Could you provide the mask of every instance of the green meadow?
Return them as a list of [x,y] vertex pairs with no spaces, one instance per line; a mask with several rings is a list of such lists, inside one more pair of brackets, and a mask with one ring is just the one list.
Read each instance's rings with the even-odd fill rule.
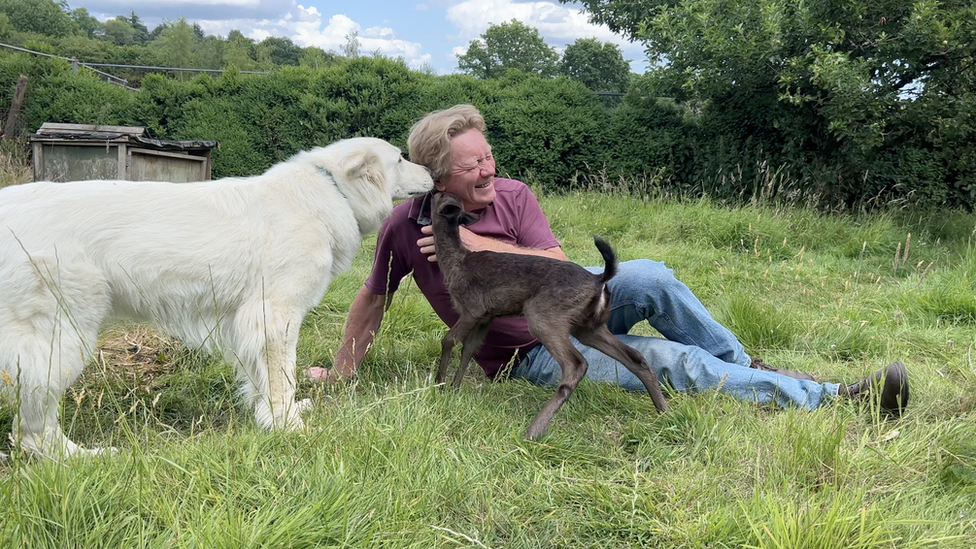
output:
[[[99,354],[64,400],[62,418],[69,437],[87,446],[116,445],[118,454],[59,463],[28,457],[5,439],[0,449],[11,455],[0,467],[0,547],[387,547],[392,548],[759,547],[764,548],[975,547],[976,540],[976,215],[954,211],[919,211],[894,205],[875,212],[823,212],[805,206],[762,203],[732,206],[707,200],[589,192],[540,198],[569,259],[584,265],[601,264],[591,236],[608,238],[622,260],[648,257],[666,262],[753,354],[774,365],[810,372],[822,380],[852,382],[897,359],[906,362],[913,390],[908,412],[899,419],[882,419],[870,406],[838,401],[815,411],[772,408],[738,401],[717,392],[669,395],[671,411],[659,416],[647,396],[584,380],[539,442],[526,441],[522,433],[553,391],[519,381],[491,382],[473,367],[458,391],[435,386],[432,379],[445,330],[412,282],[402,284],[358,377],[331,386],[316,385],[301,376],[299,397],[313,400],[304,431],[263,433],[237,401],[232,368],[221,360],[192,351],[142,325],[114,324],[103,332]],[[321,304],[306,317],[299,347],[299,368],[331,365],[350,302],[369,271],[375,237],[369,237],[351,270],[335,280]],[[0,432],[9,432],[17,393],[11,391],[0,407]]]

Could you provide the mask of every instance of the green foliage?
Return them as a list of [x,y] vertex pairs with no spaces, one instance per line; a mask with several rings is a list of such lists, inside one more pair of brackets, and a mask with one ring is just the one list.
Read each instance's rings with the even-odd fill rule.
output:
[[86,8],[80,7],[71,10],[70,15],[81,35],[87,38],[95,38],[96,34],[100,27],[100,22],[94,17],[90,15]]
[[[834,214],[762,203],[728,209],[708,200],[638,199],[595,192],[539,196],[568,256],[582,264],[599,264],[591,236],[609,228],[621,259],[663,258],[716,315],[733,314],[734,332],[746,334],[748,352],[772,364],[811,372],[824,381],[854,381],[893,359],[905,359],[912,381],[912,404],[901,418],[881,419],[873,409],[834,399],[814,411],[762,407],[712,391],[669,395],[670,412],[658,415],[647,396],[583,380],[542,441],[524,441],[523,431],[553,390],[518,381],[489,382],[473,371],[457,391],[433,387],[429,379],[445,328],[414,284],[402,284],[357,378],[323,388],[300,375],[307,366],[331,366],[349,305],[373,263],[373,242],[366,240],[350,271],[334,279],[323,302],[305,318],[298,341],[299,397],[313,400],[302,431],[264,433],[237,399],[232,367],[221,359],[192,353],[170,341],[147,363],[127,350],[135,340],[143,356],[154,347],[141,338],[101,344],[99,356],[65,398],[61,417],[74,439],[85,445],[115,444],[120,453],[67,463],[30,459],[3,440],[0,449],[11,454],[0,469],[0,547],[384,547],[810,548],[971,548],[976,534],[976,438],[972,324],[946,322],[911,296],[928,296],[942,287],[971,295],[976,258],[972,213],[945,210]],[[927,277],[892,269],[891,257],[907,233],[914,235],[910,258],[939,258]],[[454,76],[434,92],[446,102],[478,88],[470,77]],[[861,321],[873,344],[848,345],[843,354],[829,347]],[[10,431],[15,408],[0,400],[0,434]],[[248,82],[241,74],[221,84],[228,95]]]
[[222,67],[234,67],[240,70],[257,70],[261,67],[257,60],[257,49],[253,40],[244,36],[240,31],[235,29],[230,31],[223,49]]
[[52,0],[0,0],[0,13],[6,14],[11,24],[17,31],[24,32],[50,35],[60,37],[68,35],[75,31],[77,27],[65,10],[63,3]]
[[199,41],[192,25],[187,22],[185,18],[181,17],[176,21],[169,24],[152,42],[153,47],[157,49],[160,59],[166,66],[175,67],[194,67],[197,55],[195,46]]
[[281,66],[295,66],[299,65],[299,60],[302,54],[302,49],[294,44],[290,39],[271,36],[259,43],[257,47],[259,59],[266,59],[274,65]]
[[120,16],[105,22],[102,26],[101,34],[104,39],[111,42],[116,45],[120,46],[131,45],[135,43],[136,30],[124,17]]
[[872,197],[882,200],[907,199],[947,204],[972,204],[974,193],[973,147],[976,131],[972,113],[976,100],[976,78],[972,69],[976,47],[976,7],[964,0],[903,2],[888,0],[867,4],[852,0],[812,3],[795,0],[767,0],[757,3],[704,0],[681,2],[661,0],[583,1],[593,19],[644,43],[653,64],[649,74],[654,95],[672,97],[701,112],[701,122],[711,144],[705,169],[731,177],[730,168],[743,170],[736,189],[712,188],[720,194],[750,193],[748,182],[758,178],[759,166],[787,166],[804,181],[802,192],[833,204],[849,204]]
[[315,69],[322,69],[340,62],[341,58],[336,54],[332,52],[327,52],[319,48],[313,46],[309,46],[301,50],[299,58],[299,65]]
[[[628,77],[618,47],[591,39],[568,45],[561,69],[570,76],[551,78],[555,55],[535,30],[515,21],[492,26],[465,54],[472,75],[437,76],[385,58],[358,56],[358,36],[350,34],[345,57],[316,48],[300,48],[286,39],[270,38],[258,43],[233,30],[226,39],[204,35],[199,26],[182,19],[164,23],[149,33],[135,13],[117,17],[92,31],[85,12],[71,12],[77,31],[60,37],[18,31],[0,10],[0,34],[12,43],[51,53],[113,63],[271,71],[266,76],[230,72],[220,78],[194,78],[190,72],[174,73],[175,82],[133,69],[111,70],[142,91],[125,100],[85,74],[54,76],[69,69],[66,64],[39,60],[27,64],[19,54],[0,52],[0,84],[9,95],[19,74],[30,75],[23,128],[33,129],[46,121],[76,122],[130,120],[162,138],[216,139],[222,144],[214,153],[214,175],[253,174],[305,148],[356,135],[374,135],[404,146],[407,129],[425,113],[462,102],[476,105],[485,113],[500,172],[550,189],[623,188],[650,195],[710,196],[731,201],[762,199],[844,208],[898,203],[974,207],[976,200],[976,80],[971,73],[972,9],[956,3],[881,8],[837,4],[836,9],[785,0],[753,4],[698,0],[659,11],[666,3],[634,0],[588,3],[596,18],[643,39],[658,62],[647,75]],[[626,89],[626,96],[612,109],[598,103],[586,87]],[[919,52],[911,49],[909,39],[919,41]]]
[[619,47],[611,43],[601,43],[595,38],[589,39],[577,39],[574,43],[567,46],[560,63],[560,73],[579,81],[592,90],[601,91],[622,92],[626,91],[630,76],[630,64],[625,60]]
[[510,68],[546,77],[555,75],[558,56],[552,48],[547,45],[536,29],[528,26],[513,18],[510,22],[490,25],[480,38],[471,42],[466,53],[457,55],[459,69],[478,78],[497,78],[503,76]]
[[598,124],[603,110],[596,97],[580,84],[567,79],[542,80],[513,72],[499,82],[503,94],[498,103],[485,106],[482,111],[486,119],[489,140],[494,144],[497,172],[557,187],[564,186],[575,179],[579,170],[599,152],[599,145],[603,142],[605,129]]

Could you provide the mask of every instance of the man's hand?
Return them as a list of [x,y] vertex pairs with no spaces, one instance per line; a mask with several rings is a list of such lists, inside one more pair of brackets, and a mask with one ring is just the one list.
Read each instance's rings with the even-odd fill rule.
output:
[[[428,255],[428,262],[437,262],[436,256],[435,243],[432,226],[421,226],[421,232],[426,235],[431,235],[418,240],[417,244],[421,252]],[[462,226],[459,229],[460,237],[463,245],[468,249],[474,251],[479,250],[473,245],[477,237],[474,233]]]
[[335,368],[329,369],[330,368],[312,367],[307,370],[308,377],[313,381],[318,382],[330,383],[337,382],[352,376],[354,374],[344,375],[340,374]]
[[431,235],[421,238],[416,242],[422,253],[428,255],[427,260],[430,262],[436,262],[435,245],[435,240],[432,235],[433,231],[432,226],[429,225],[421,227],[421,232],[426,235]]

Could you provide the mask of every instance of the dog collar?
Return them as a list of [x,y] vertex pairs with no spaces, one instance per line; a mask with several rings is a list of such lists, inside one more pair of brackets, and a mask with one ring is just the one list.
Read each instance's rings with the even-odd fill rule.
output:
[[[323,167],[317,166],[317,170],[331,182],[336,190],[337,190],[353,211],[354,219],[355,217],[355,211],[352,203],[339,186],[332,173]],[[358,229],[362,237],[363,234],[362,229],[358,219],[356,219]]]
[[336,189],[344,199],[348,200],[348,198],[338,185],[332,173],[328,170],[322,167],[317,167],[318,171],[330,180]]

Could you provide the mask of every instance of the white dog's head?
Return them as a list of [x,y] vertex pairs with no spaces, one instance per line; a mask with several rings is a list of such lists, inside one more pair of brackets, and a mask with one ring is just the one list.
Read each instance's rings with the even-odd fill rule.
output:
[[376,230],[393,209],[393,201],[426,194],[433,189],[432,174],[428,169],[405,159],[398,148],[379,138],[360,137],[338,141],[326,147],[312,150],[306,153],[317,169],[331,176],[342,195],[350,202],[356,215],[362,234],[367,234]]
[[339,171],[345,180],[352,181],[364,178],[381,188],[385,188],[393,201],[427,194],[433,187],[432,175],[428,169],[405,159],[400,149],[379,138],[360,137],[343,140],[326,147],[331,156],[337,157],[341,165]]

